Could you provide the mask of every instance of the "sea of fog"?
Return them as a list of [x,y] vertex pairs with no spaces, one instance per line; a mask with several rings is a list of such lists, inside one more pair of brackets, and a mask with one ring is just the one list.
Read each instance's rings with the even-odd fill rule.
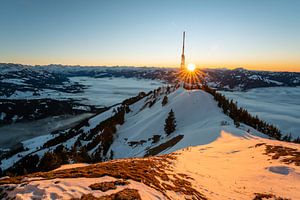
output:
[[82,103],[92,105],[104,106],[108,106],[116,104],[121,102],[127,98],[135,96],[141,91],[147,92],[156,89],[164,84],[163,82],[155,80],[142,79],[128,78],[102,78],[80,77],[73,77],[69,79],[73,82],[77,82],[86,86],[87,86],[83,93],[75,94],[68,94],[66,97],[80,100]]
[[225,96],[237,102],[239,106],[247,109],[251,114],[256,115],[267,122],[275,125],[284,133],[291,133],[294,138],[300,135],[300,87],[274,87],[270,88],[260,88],[252,89],[248,91],[244,92],[227,92],[221,91]]
[[38,99],[47,98],[61,100],[67,100],[71,99],[76,100],[84,104],[91,105],[95,105],[101,107],[106,106],[110,106],[121,102],[125,99],[130,97],[135,96],[141,91],[147,92],[157,88],[166,83],[162,82],[164,81],[144,79],[128,78],[114,78],[116,77],[108,78],[96,78],[90,77],[80,76],[78,77],[70,77],[70,83],[66,82],[58,87],[64,88],[74,83],[78,83],[85,86],[84,92],[72,93],[64,92],[53,89],[41,89],[38,91],[38,95],[33,95],[32,91],[17,91],[6,99]]
[[54,131],[63,130],[70,128],[76,125],[84,119],[85,119],[94,115],[90,113],[85,113],[74,116],[70,115],[49,117],[29,122],[22,122],[6,125],[0,127],[0,149],[8,149],[19,143],[23,141],[40,135],[44,135],[50,133]]
[[[99,106],[110,106],[121,102],[125,99],[134,96],[143,91],[147,92],[157,88],[164,84],[163,82],[155,80],[151,80],[127,78],[102,78],[80,77],[71,77],[70,81],[80,83],[86,86],[86,89],[81,93],[67,93],[50,90],[44,90],[38,98],[66,99],[73,99],[85,104]],[[20,142],[41,135],[47,134],[57,130],[63,130],[91,116],[92,114],[87,113],[75,116],[64,116],[48,117],[48,118],[25,123],[21,122],[3,126],[0,127],[0,149],[10,148]],[[27,98],[25,99],[36,98],[36,96],[22,94],[16,98],[18,99]]]

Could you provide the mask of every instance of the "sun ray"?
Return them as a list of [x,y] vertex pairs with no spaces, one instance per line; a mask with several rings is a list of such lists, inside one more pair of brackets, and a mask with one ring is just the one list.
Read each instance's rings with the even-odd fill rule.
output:
[[179,75],[179,77],[180,81],[184,83],[184,87],[187,89],[192,89],[199,88],[200,86],[203,82],[204,76],[205,78],[205,73],[203,72],[193,64],[189,64],[186,68],[180,70]]

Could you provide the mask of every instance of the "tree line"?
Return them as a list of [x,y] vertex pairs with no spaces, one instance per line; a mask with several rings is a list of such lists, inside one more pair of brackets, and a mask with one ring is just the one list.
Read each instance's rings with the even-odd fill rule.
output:
[[300,143],[300,138],[292,139],[292,138],[291,134],[283,136],[283,135],[279,129],[275,126],[264,121],[258,118],[258,116],[252,116],[246,109],[238,107],[236,102],[233,102],[233,100],[229,100],[223,95],[219,93],[215,90],[206,85],[201,86],[203,87],[198,87],[211,94],[218,103],[218,106],[222,109],[224,113],[234,120],[235,126],[239,126],[241,122],[261,132],[262,133],[279,140],[291,142]]

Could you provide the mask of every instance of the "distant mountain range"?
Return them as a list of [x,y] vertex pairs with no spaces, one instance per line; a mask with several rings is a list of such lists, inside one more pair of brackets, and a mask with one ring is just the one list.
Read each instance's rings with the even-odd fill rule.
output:
[[[68,92],[71,93],[77,93],[81,92],[84,86],[74,83],[70,84],[69,77],[84,76],[100,78],[107,77],[119,77],[145,79],[154,79],[163,80],[169,83],[175,83],[178,79],[178,69],[170,68],[138,67],[97,67],[67,66],[59,65],[37,66],[31,66],[16,64],[2,64],[0,66],[0,98],[12,98],[18,95],[19,92],[30,92],[34,95],[39,95],[39,91],[49,89]],[[219,90],[238,90],[242,91],[254,88],[263,87],[289,86],[291,87],[300,86],[300,73],[296,72],[281,72],[259,71],[252,71],[239,68],[234,70],[222,69],[203,69],[201,79],[209,85],[209,86]]]
[[[91,67],[54,65],[42,66],[32,66],[16,64],[8,64],[2,63],[0,66],[0,124],[8,124],[15,122],[26,121],[40,119],[44,117],[66,114],[76,114],[86,112],[96,113],[99,109],[95,107],[96,105],[85,105],[70,97],[82,94],[88,86],[76,81],[71,81],[72,78],[81,76],[95,78],[111,78],[115,77],[144,79],[159,80],[168,83],[176,83],[178,80],[178,69],[146,67]],[[203,69],[200,77],[200,80],[209,86],[218,90],[235,91],[242,91],[259,87],[274,87],[287,86],[294,87],[300,85],[300,73],[292,72],[279,72],[251,71],[240,68],[235,70],[221,69]]]
[[300,85],[300,72],[282,72],[262,71],[258,71],[246,70],[242,68],[238,68],[233,70],[223,69],[208,69],[202,70],[207,74],[205,79],[209,86],[220,90],[239,91],[247,90],[249,89],[263,87],[272,87],[285,86],[294,87]]

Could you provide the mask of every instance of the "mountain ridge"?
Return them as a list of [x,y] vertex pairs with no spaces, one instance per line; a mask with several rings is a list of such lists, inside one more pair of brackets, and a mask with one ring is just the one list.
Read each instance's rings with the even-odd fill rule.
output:
[[[2,170],[12,173],[23,173],[34,172],[38,170],[49,170],[56,167],[57,158],[60,162],[57,165],[75,162],[95,162],[104,161],[116,158],[137,157],[142,157],[146,155],[154,155],[148,151],[159,153],[168,153],[188,146],[208,144],[218,138],[222,130],[227,131],[240,136],[250,132],[255,135],[263,137],[269,137],[259,132],[253,128],[244,124],[240,124],[238,128],[236,122],[227,115],[225,115],[212,95],[202,90],[186,90],[177,86],[168,86],[146,93],[141,93],[135,97],[128,99],[89,119],[83,121],[74,128],[41,136],[23,142],[23,147],[18,149],[14,152],[2,156],[1,165]],[[177,128],[174,133],[168,135],[164,133],[164,121],[168,114],[173,108],[177,124]],[[168,102],[165,106],[162,103],[164,96],[168,96]],[[262,130],[268,131],[266,124],[262,124]]]

